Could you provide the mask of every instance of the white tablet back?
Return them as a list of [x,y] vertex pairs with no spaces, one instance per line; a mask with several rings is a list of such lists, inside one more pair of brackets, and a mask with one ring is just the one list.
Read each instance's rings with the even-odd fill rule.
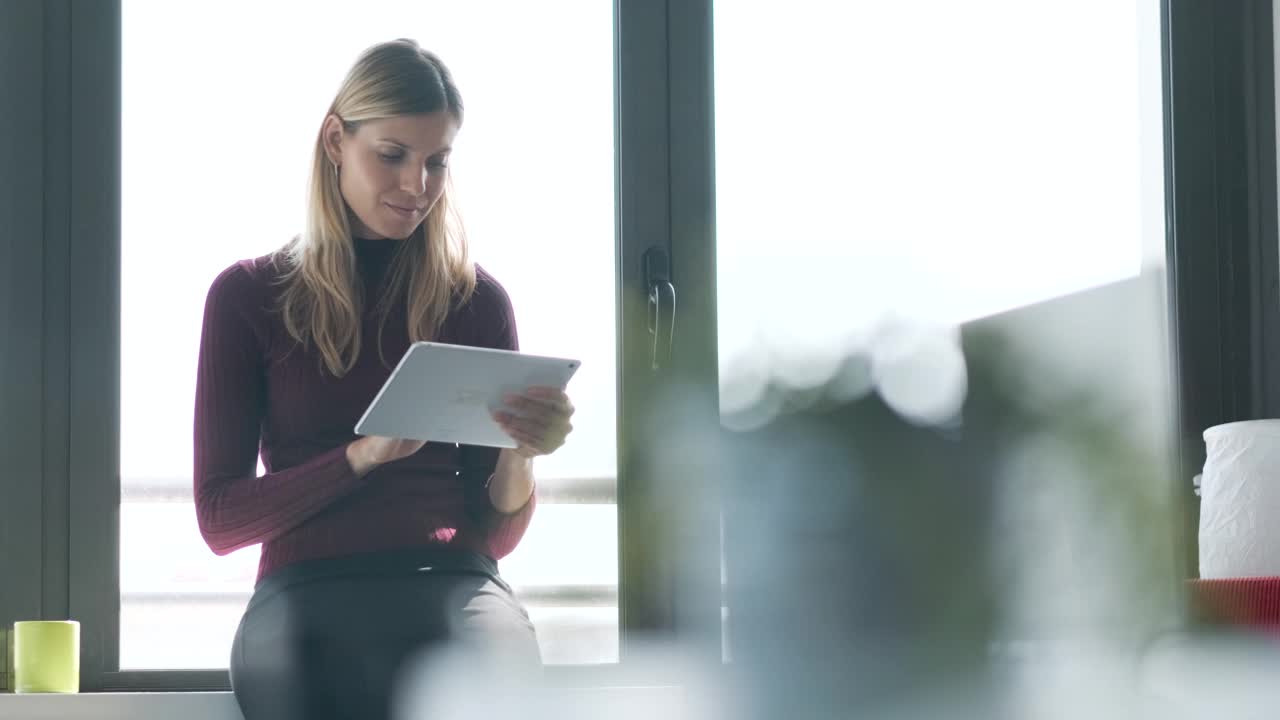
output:
[[516,447],[517,443],[506,434],[491,417],[491,411],[503,407],[502,396],[507,393],[521,393],[531,386],[552,386],[564,389],[580,363],[574,360],[533,355],[510,351],[418,341],[410,347],[355,427],[356,434],[500,447]]

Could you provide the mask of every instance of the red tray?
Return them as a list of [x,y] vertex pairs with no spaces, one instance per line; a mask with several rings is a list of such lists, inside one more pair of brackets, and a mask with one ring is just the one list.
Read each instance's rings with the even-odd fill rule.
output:
[[1192,609],[1201,620],[1280,629],[1280,577],[1245,577],[1208,580],[1204,579],[1188,580]]

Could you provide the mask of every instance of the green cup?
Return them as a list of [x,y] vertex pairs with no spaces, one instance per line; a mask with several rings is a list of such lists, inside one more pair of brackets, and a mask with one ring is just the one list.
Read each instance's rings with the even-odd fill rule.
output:
[[14,623],[14,687],[16,693],[79,693],[80,625],[75,621],[25,621]]

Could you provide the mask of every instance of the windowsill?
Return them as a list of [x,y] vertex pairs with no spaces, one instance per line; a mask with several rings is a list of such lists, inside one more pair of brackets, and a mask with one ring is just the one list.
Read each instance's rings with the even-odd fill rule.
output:
[[[122,692],[66,694],[0,694],[0,718],[7,720],[173,720],[243,720],[231,692]],[[572,703],[578,711],[587,707],[599,711],[583,716],[592,717],[608,717],[608,709],[623,701],[631,708],[647,706],[646,716],[659,717],[681,716],[684,697],[681,689],[673,686],[606,687],[565,689],[573,694]]]
[[183,692],[131,693],[30,694],[0,694],[0,717],[11,720],[169,720],[176,717],[185,720],[243,720],[231,692]]

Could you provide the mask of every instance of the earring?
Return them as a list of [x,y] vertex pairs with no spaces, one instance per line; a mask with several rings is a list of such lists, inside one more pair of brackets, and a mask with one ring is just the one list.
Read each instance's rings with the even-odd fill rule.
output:
[[332,164],[334,172],[335,178],[338,176],[339,172],[339,165],[335,162],[332,163]]

